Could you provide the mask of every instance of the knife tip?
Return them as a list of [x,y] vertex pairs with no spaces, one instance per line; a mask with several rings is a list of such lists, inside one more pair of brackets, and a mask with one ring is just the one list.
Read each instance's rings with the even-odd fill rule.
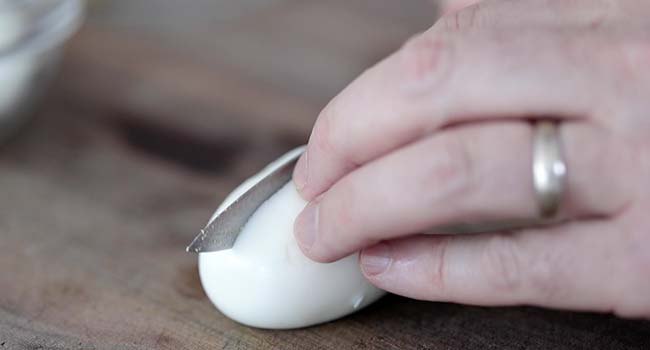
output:
[[197,253],[201,252],[202,243],[205,239],[206,237],[206,233],[205,229],[201,229],[199,233],[197,235],[193,240],[190,245],[185,248],[186,252]]

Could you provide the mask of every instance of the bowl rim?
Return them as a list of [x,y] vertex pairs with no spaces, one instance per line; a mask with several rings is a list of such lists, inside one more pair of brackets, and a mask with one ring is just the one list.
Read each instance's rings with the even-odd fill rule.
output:
[[84,7],[81,0],[33,0],[29,1],[12,2],[11,11],[17,11],[25,16],[26,22],[19,35],[16,41],[5,47],[0,50],[0,60],[12,56],[28,54],[39,54],[59,45],[69,38],[81,25],[84,11]]

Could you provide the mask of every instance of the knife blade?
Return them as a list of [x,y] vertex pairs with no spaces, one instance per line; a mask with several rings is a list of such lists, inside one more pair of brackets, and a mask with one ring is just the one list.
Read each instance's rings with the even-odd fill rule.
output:
[[298,159],[302,152],[297,152],[296,154],[253,186],[230,205],[221,213],[203,228],[186,249],[187,252],[192,252],[197,253],[218,251],[232,248],[238,236],[249,219],[256,210],[270,197],[287,183],[291,180],[293,171]]

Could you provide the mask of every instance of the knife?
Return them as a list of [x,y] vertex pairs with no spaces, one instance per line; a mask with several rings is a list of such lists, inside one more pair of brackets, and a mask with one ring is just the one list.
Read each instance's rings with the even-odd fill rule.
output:
[[292,157],[285,161],[285,163],[270,173],[257,183],[231,204],[221,213],[205,227],[203,228],[186,249],[187,252],[192,252],[197,253],[218,251],[232,248],[238,236],[248,220],[257,209],[269,198],[287,183],[291,180],[293,171],[299,157],[304,152],[296,152]]

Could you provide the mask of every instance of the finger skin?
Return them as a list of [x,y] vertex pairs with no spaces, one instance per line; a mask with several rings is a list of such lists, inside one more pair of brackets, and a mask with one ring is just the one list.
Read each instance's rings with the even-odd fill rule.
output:
[[457,237],[443,236],[420,236],[380,243],[361,252],[360,263],[362,271],[371,283],[390,292],[417,299],[481,305],[528,305],[609,312],[628,317],[650,317],[650,275],[646,261],[638,258],[620,226],[598,222],[572,224],[541,231],[535,230],[521,232]]
[[515,33],[483,31],[479,33],[445,34],[426,34],[410,41],[399,51],[363,74],[330,103],[321,113],[312,132],[305,156],[301,158],[294,173],[294,182],[305,199],[312,200],[349,172],[366,163],[425,136],[442,131],[446,126],[466,122],[490,121],[498,118],[519,119],[532,116],[571,119],[599,119],[606,110],[610,110],[620,93],[614,90],[608,61],[590,57],[589,65],[583,63],[585,52],[597,51],[597,44],[578,36],[558,39],[562,36],[550,35],[544,30],[532,29]]
[[[413,143],[352,171],[310,205],[297,219],[295,225],[296,237],[306,255],[316,261],[331,262],[381,240],[391,239],[429,231],[436,227],[460,223],[479,223],[538,217],[538,208],[532,182],[532,125],[522,121],[503,121],[499,122],[462,125]],[[580,122],[560,125],[560,131],[568,172],[567,192],[562,201],[559,216],[572,219],[613,216],[627,206],[634,196],[634,183],[621,180],[623,169],[633,169],[635,164],[624,145],[617,144],[607,131]],[[304,233],[310,230],[317,230],[312,234]]]

